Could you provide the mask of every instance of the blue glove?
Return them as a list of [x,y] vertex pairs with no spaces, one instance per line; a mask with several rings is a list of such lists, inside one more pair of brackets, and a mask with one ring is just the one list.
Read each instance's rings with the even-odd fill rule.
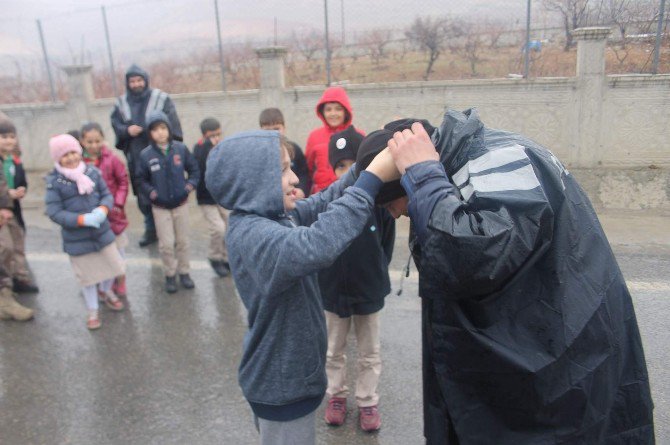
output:
[[95,216],[99,226],[107,219],[107,215],[106,214],[101,208],[97,207],[90,213]]
[[102,222],[98,221],[98,216],[91,212],[92,213],[87,213],[83,215],[83,225],[87,227],[99,228]]

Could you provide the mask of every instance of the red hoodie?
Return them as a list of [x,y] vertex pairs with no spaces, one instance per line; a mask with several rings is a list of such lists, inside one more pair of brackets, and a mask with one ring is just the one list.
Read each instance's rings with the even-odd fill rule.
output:
[[[312,178],[313,182],[311,193],[315,193],[325,188],[337,179],[331,166],[328,159],[328,144],[331,136],[335,133],[342,131],[351,125],[353,120],[353,112],[346,91],[341,87],[329,87],[324,92],[316,107],[316,114],[323,123],[323,126],[313,130],[308,136],[305,153],[309,173]],[[321,110],[324,105],[330,102],[336,102],[342,105],[347,112],[343,124],[335,128],[329,126],[322,115]],[[360,134],[364,135],[363,131],[357,130]]]

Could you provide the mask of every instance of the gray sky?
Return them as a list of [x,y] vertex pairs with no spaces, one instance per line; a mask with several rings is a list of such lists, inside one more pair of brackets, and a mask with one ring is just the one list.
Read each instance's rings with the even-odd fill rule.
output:
[[[0,18],[0,64],[7,66],[7,62],[41,59],[41,49],[35,19],[41,20],[50,57],[56,62],[69,63],[84,56],[84,61],[96,63],[106,59],[106,50],[100,8],[102,2],[106,6],[113,51],[117,57],[139,50],[154,51],[168,51],[172,48],[196,49],[216,46],[216,26],[213,0],[105,0],[100,3],[87,0],[0,0],[3,12]],[[339,38],[342,30],[341,6],[344,5],[345,35],[353,37],[353,33],[376,27],[391,27],[402,29],[418,15],[442,16],[447,15],[464,16],[480,20],[497,19],[509,24],[515,21],[521,27],[525,21],[525,1],[521,0],[367,0],[329,0],[329,19],[332,37]],[[321,31],[323,27],[323,0],[218,0],[224,41],[247,41],[271,43],[274,35],[274,19],[277,19],[279,37],[311,29]]]

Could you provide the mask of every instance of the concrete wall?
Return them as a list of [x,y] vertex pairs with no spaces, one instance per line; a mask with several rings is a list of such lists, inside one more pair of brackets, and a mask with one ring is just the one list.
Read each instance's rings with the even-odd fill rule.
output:
[[[604,42],[610,30],[599,28],[576,30],[575,37],[578,41],[577,76],[568,78],[514,79],[385,83],[346,86],[354,109],[354,125],[368,132],[395,118],[411,116],[425,118],[438,125],[446,108],[464,109],[476,106],[488,126],[522,133],[548,147],[572,170],[587,172],[579,175],[589,186],[585,187],[599,206],[615,208],[651,208],[670,209],[670,112],[670,75],[604,76]],[[225,134],[258,127],[258,113],[266,106],[277,106],[284,111],[289,137],[303,146],[310,130],[320,124],[313,110],[322,92],[322,87],[285,88],[282,62],[285,52],[281,47],[258,50],[262,72],[260,89],[227,93],[217,92],[173,95],[185,135],[185,142],[190,146],[200,137],[198,126],[203,117],[212,116],[221,120]],[[115,140],[109,122],[114,99],[93,100],[89,81],[90,67],[67,67],[71,89],[82,86],[68,103],[8,105],[0,107],[17,125],[27,169],[48,169],[51,164],[46,148],[49,136],[80,126],[85,119],[102,123],[111,146]],[[614,191],[626,193],[632,190],[640,192],[635,198],[620,200]]]

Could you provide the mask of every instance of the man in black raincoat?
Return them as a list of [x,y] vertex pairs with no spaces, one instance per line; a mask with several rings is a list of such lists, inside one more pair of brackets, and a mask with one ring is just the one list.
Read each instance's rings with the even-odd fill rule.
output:
[[414,242],[412,250],[419,273],[419,290],[422,301],[424,399],[424,432],[428,444],[571,444],[654,444],[652,402],[641,340],[629,291],[591,204],[580,186],[552,153],[521,135],[490,129],[483,125],[475,108],[464,112],[448,111],[440,128],[431,131],[433,137],[415,120],[395,121],[386,127],[395,132],[388,146],[402,175],[401,183],[408,195],[386,204],[395,217],[404,212],[411,218]]
[[154,110],[161,110],[168,116],[173,140],[184,141],[180,122],[173,102],[167,94],[159,89],[149,87],[149,74],[134,63],[126,72],[126,94],[118,97],[111,115],[111,123],[116,136],[116,147],[124,152],[126,157],[133,191],[138,200],[138,206],[144,217],[145,231],[139,243],[143,247],[157,241],[155,227],[151,210],[151,204],[145,196],[140,192],[138,176],[136,170],[139,164],[139,155],[142,150],[149,145],[149,136],[146,130],[146,118]]

